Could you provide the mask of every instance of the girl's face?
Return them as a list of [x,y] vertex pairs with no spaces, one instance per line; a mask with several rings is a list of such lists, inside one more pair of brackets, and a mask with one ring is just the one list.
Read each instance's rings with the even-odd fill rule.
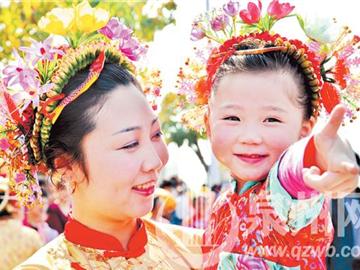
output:
[[310,133],[312,126],[312,122],[303,120],[304,111],[296,101],[296,97],[299,90],[292,75],[279,71],[267,71],[269,72],[246,73],[239,73],[226,75],[220,80],[216,94],[211,99],[209,105],[209,112],[206,118],[206,124],[213,151],[219,161],[231,170],[233,176],[240,181],[258,181],[266,178],[271,168],[278,159],[283,151],[302,137]]
[[[154,196],[154,192],[159,172],[168,161],[168,155],[167,148],[163,140],[159,122],[141,92],[131,84],[127,86],[120,86],[109,95],[104,105],[95,117],[96,128],[82,139],[82,147],[88,178],[84,181],[79,181],[73,195],[74,199],[74,211],[78,208],[77,215],[87,215],[96,219],[109,220],[121,220],[143,216],[152,209]],[[85,179],[84,173],[78,168],[75,175],[76,179]]]

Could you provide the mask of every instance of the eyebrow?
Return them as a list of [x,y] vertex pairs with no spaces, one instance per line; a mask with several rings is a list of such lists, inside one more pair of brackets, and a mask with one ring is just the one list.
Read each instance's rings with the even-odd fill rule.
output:
[[263,109],[265,110],[269,110],[283,113],[287,113],[287,110],[284,109],[276,106],[268,105],[270,106],[264,106]]
[[[125,128],[116,132],[112,134],[113,136],[121,133],[131,132],[132,131],[141,129],[141,127],[139,126],[133,126],[131,127]],[[157,117],[153,119],[151,125],[152,126],[158,121],[158,117]]]
[[[287,111],[279,107],[271,105],[267,105],[262,107],[262,110],[267,110],[279,112],[283,113],[287,113]],[[226,105],[220,108],[224,109],[231,109],[244,110],[244,107],[236,104],[228,104],[230,105]]]
[[245,109],[241,106],[236,104],[227,104],[229,105],[225,105],[220,108],[223,109],[235,109],[241,110]]

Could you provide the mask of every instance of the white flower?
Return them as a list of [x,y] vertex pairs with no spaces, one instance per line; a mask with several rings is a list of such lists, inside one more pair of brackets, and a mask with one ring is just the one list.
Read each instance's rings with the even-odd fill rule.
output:
[[339,36],[341,32],[342,28],[331,19],[329,18],[314,16],[304,18],[304,30],[306,35],[312,39],[321,43],[326,43],[330,44],[335,42]]

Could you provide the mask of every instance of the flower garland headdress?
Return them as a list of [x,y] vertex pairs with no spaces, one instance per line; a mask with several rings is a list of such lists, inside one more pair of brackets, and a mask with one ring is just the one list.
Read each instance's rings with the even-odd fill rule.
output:
[[[351,121],[356,118],[356,114],[359,110],[360,86],[360,75],[359,71],[360,63],[360,38],[352,34],[348,27],[344,27],[335,40],[330,40],[319,35],[314,33],[301,16],[292,13],[295,7],[287,3],[279,3],[279,0],[274,0],[269,4],[266,15],[262,15],[262,2],[258,0],[257,4],[249,2],[246,9],[240,9],[239,1],[231,0],[220,10],[214,10],[201,16],[194,21],[191,33],[191,39],[195,41],[207,38],[209,41],[207,46],[201,49],[195,48],[195,57],[188,59],[185,66],[181,68],[178,77],[177,87],[180,94],[185,96],[191,108],[188,112],[184,114],[183,120],[185,124],[192,128],[202,131],[202,121],[199,117],[207,105],[216,74],[220,66],[233,55],[265,54],[274,51],[279,51],[287,55],[299,65],[306,81],[307,87],[310,91],[313,115],[317,117],[322,106],[329,113],[336,104],[343,102],[348,106],[348,115]],[[309,39],[306,43],[295,39],[290,40],[270,31],[277,21],[296,15],[301,27]],[[259,49],[238,49],[239,45],[250,40],[259,44]],[[219,48],[213,43],[220,43]]]
[[[20,51],[25,52],[25,58],[20,57],[19,53],[14,49],[15,62],[4,67],[0,86],[0,168],[6,168],[11,187],[16,193],[21,202],[28,205],[38,201],[41,197],[41,192],[37,178],[38,173],[48,173],[44,152],[49,139],[51,129],[64,108],[89,89],[99,76],[103,68],[105,62],[118,63],[135,75],[135,67],[133,63],[139,59],[146,51],[146,47],[141,45],[132,35],[132,30],[128,28],[115,17],[109,19],[109,14],[105,9],[93,8],[85,0],[73,8],[54,8],[38,21],[40,29],[51,34],[62,35],[67,41],[60,46],[53,46],[53,35],[43,41],[33,41],[30,47],[19,47]],[[86,80],[68,96],[62,93],[63,88],[72,76],[90,65],[90,71]],[[154,102],[153,96],[160,96],[161,81],[158,73],[151,72],[149,81],[153,85],[145,88],[146,93]]]

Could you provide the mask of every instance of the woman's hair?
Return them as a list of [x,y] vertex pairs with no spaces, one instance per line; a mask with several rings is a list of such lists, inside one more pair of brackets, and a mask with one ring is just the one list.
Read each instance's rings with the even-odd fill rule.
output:
[[[284,72],[291,75],[299,88],[297,95],[297,101],[304,110],[304,118],[309,120],[313,113],[313,107],[311,101],[312,92],[305,76],[302,71],[302,69],[297,62],[286,54],[278,51],[255,54],[247,54],[237,55],[235,54],[228,59],[220,66],[215,75],[214,82],[212,88],[212,93],[215,95],[220,81],[225,75],[244,72],[258,72],[275,71]],[[265,47],[269,47],[269,45],[262,46],[253,40],[246,40],[238,45],[236,49],[239,51],[241,50],[256,49]]]
[[[71,162],[78,162],[84,171],[87,176],[87,171],[84,162],[84,157],[81,148],[82,138],[95,129],[95,121],[96,115],[100,110],[106,101],[109,94],[118,86],[126,86],[132,84],[136,86],[141,91],[140,85],[132,74],[125,68],[118,64],[114,64],[106,63],[97,81],[84,93],[78,98],[65,107],[57,120],[51,130],[49,141],[44,150],[47,167],[52,170],[56,170],[54,162],[55,158],[63,154],[66,154],[71,157]],[[67,96],[88,78],[89,68],[87,68],[74,75],[65,86],[62,92]]]

